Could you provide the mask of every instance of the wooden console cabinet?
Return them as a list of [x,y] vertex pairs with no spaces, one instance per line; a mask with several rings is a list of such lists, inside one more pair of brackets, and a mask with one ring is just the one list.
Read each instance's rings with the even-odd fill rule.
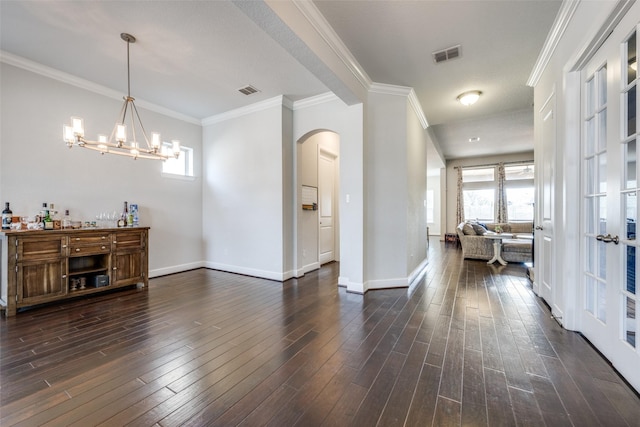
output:
[[148,227],[68,230],[8,231],[0,233],[2,244],[0,253],[2,261],[0,266],[1,300],[7,316],[13,316],[20,308],[141,283],[148,287]]

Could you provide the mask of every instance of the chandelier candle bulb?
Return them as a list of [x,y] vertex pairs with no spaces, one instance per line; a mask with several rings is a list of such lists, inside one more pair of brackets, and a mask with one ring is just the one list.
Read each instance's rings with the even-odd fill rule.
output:
[[72,126],[63,125],[63,138],[66,143],[67,141],[67,145],[71,148],[74,142],[75,142],[75,138],[73,128]]
[[78,117],[71,117],[72,124],[73,128],[73,133],[77,136],[83,137],[84,135],[83,119]]
[[152,145],[154,149],[154,151],[158,152],[157,151],[161,145],[161,134],[157,132],[152,132]]
[[116,141],[124,143],[125,141],[126,143],[126,125],[122,124],[117,124],[116,127]]

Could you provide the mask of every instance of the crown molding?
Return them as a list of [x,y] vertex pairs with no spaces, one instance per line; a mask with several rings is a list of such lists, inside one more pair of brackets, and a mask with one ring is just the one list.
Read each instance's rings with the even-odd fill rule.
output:
[[[0,62],[19,68],[83,89],[106,97],[122,101],[123,97],[123,93],[78,77],[10,53],[5,51],[0,50]],[[136,98],[136,103],[139,107],[192,124],[201,125],[200,120],[149,102]]]
[[369,90],[372,82],[368,75],[336,33],[312,1],[304,0],[292,0],[292,2],[304,16],[330,48],[334,52],[365,90]]
[[402,86],[380,83],[372,83],[369,88],[369,92],[389,95],[402,96],[408,97],[413,89],[410,87]]
[[332,92],[327,92],[325,93],[293,102],[293,109],[294,111],[315,106],[334,101],[338,100],[342,100]]
[[564,33],[581,0],[564,0],[554,22],[536,62],[529,78],[526,86],[535,87],[539,81]]
[[201,122],[203,126],[214,124],[240,117],[275,107],[282,106],[293,110],[293,104],[289,99],[282,95],[280,95],[275,97],[243,107],[232,110],[216,115],[205,118]]
[[406,97],[408,100],[414,112],[422,125],[423,129],[427,129],[429,125],[423,111],[422,107],[413,88],[409,87],[392,85],[379,83],[373,83],[370,88],[370,92],[389,95]]

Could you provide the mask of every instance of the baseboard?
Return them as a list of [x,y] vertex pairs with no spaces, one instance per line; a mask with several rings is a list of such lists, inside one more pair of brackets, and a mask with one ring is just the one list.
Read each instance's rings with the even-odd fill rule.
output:
[[307,273],[318,269],[322,266],[319,262],[315,262],[310,264],[306,265],[299,269],[295,271],[295,275],[294,277],[298,278],[303,276]]
[[150,270],[149,273],[149,278],[151,278],[168,275],[195,269],[205,267],[206,262],[202,261],[178,265],[156,269]]
[[224,271],[239,274],[282,282],[290,278],[294,278],[294,271],[282,272],[277,272],[255,269],[244,267],[212,262],[206,262],[204,267],[212,269]]

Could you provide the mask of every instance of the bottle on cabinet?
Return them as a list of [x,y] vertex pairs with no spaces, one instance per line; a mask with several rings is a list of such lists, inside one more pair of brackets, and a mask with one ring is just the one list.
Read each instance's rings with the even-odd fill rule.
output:
[[50,210],[50,216],[53,223],[53,229],[58,230],[62,228],[61,223],[61,219],[58,212],[55,208],[53,203],[51,203],[49,207],[50,207],[49,212]]
[[52,219],[50,215],[50,211],[47,209],[45,212],[44,217],[42,222],[43,224],[43,229],[46,230],[53,230],[54,228],[54,224]]
[[64,229],[69,229],[73,228],[72,224],[72,220],[68,209],[67,209],[61,221],[61,227]]
[[47,206],[47,202],[43,202],[45,203],[42,203],[42,208],[40,211],[40,220],[41,228],[44,230],[53,230],[53,221],[51,218],[51,214],[49,211],[49,207]]
[[129,216],[128,209],[128,205],[126,201],[124,203],[124,208],[120,218],[118,222],[118,227],[125,227],[127,226],[128,216]]
[[2,212],[2,228],[3,230],[7,230],[11,228],[12,216],[12,212],[10,208],[10,204],[11,203],[7,202],[5,204],[5,208]]

